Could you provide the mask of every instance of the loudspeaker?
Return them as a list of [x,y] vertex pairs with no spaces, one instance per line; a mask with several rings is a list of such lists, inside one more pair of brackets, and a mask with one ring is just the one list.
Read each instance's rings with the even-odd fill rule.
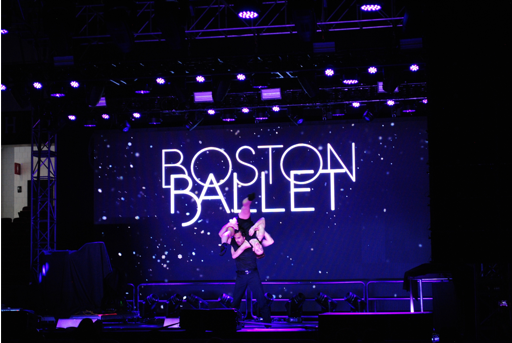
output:
[[241,328],[238,311],[234,309],[182,309],[180,316],[180,328],[190,331],[199,331],[230,332],[235,332]]

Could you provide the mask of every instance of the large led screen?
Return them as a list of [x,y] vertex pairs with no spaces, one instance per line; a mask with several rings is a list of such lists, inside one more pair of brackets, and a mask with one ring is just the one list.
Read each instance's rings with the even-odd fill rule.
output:
[[192,131],[177,129],[161,129],[121,131],[99,131],[94,138],[95,198],[95,223],[105,242],[114,266],[118,266],[127,272],[132,282],[161,282],[179,280],[234,280],[235,264],[230,255],[219,256],[219,230],[229,219],[237,216],[244,198],[254,191],[257,197],[251,205],[253,221],[265,216],[267,230],[276,242],[265,249],[265,258],[258,260],[258,267],[263,280],[354,280],[403,277],[405,271],[429,261],[430,256],[428,192],[428,143],[425,118],[395,118],[384,120],[305,123],[300,126],[289,124],[205,127],[198,127]]

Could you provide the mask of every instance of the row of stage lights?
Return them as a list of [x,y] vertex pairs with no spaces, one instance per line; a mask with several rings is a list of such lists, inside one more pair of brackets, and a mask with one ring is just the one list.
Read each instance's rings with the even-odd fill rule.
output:
[[[342,82],[347,85],[354,85],[359,83],[359,80],[356,78],[344,78]],[[335,74],[335,70],[331,68],[326,68],[324,74],[328,77],[333,77]],[[35,89],[39,90],[43,89],[43,82],[36,81],[31,84]],[[164,85],[168,82],[164,77],[159,77],[154,80],[159,85]],[[378,71],[378,67],[372,66],[367,69],[368,74],[376,74]],[[206,77],[202,75],[197,75],[195,79],[198,83],[202,83],[206,82]],[[238,81],[245,81],[247,78],[245,74],[240,73],[235,76]],[[411,72],[415,72],[420,69],[417,64],[413,64],[408,67]],[[73,88],[79,88],[80,84],[78,81],[74,80],[68,84]],[[145,89],[139,89],[134,92],[140,94],[146,94],[151,92]],[[64,97],[65,93],[56,92],[51,94],[51,96],[56,97]],[[1,90],[4,91],[8,89],[6,85],[2,83],[1,86]]]
[[[171,316],[179,315],[184,301],[195,309],[209,309],[209,303],[194,294],[187,296],[182,296],[179,294],[172,295],[169,299],[161,301],[158,296],[150,293],[143,302],[140,315],[144,318],[153,318],[160,315]],[[306,300],[305,294],[299,293],[285,301],[285,306],[288,317],[287,322],[302,322],[303,306]],[[348,304],[351,312],[366,312],[366,303],[362,298],[349,291],[342,300]],[[336,300],[321,292],[319,292],[314,300],[321,308],[321,312],[335,312],[338,304]],[[232,297],[224,293],[217,301],[225,308],[232,308],[233,301]],[[269,313],[276,296],[270,293],[265,293],[265,306],[269,308]]]

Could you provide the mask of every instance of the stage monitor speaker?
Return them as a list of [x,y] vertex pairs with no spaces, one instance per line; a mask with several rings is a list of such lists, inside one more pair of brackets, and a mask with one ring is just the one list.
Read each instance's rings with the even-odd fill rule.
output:
[[180,328],[189,331],[202,332],[206,331],[223,332],[236,332],[240,327],[238,311],[228,308],[226,309],[182,309],[180,315]]

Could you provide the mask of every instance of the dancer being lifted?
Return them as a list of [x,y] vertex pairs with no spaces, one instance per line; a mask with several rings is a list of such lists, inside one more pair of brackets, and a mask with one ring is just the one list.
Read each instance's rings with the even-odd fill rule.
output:
[[244,251],[249,248],[253,250],[257,258],[261,258],[264,257],[264,248],[274,243],[274,241],[265,229],[265,219],[262,217],[254,224],[250,217],[250,206],[255,197],[255,193],[251,193],[247,198],[243,200],[241,211],[238,215],[238,219],[234,218],[230,219],[228,223],[223,226],[219,232],[222,244],[220,254],[221,256],[225,254],[236,232],[240,231],[245,240],[236,251],[232,251],[232,257],[235,259]]

